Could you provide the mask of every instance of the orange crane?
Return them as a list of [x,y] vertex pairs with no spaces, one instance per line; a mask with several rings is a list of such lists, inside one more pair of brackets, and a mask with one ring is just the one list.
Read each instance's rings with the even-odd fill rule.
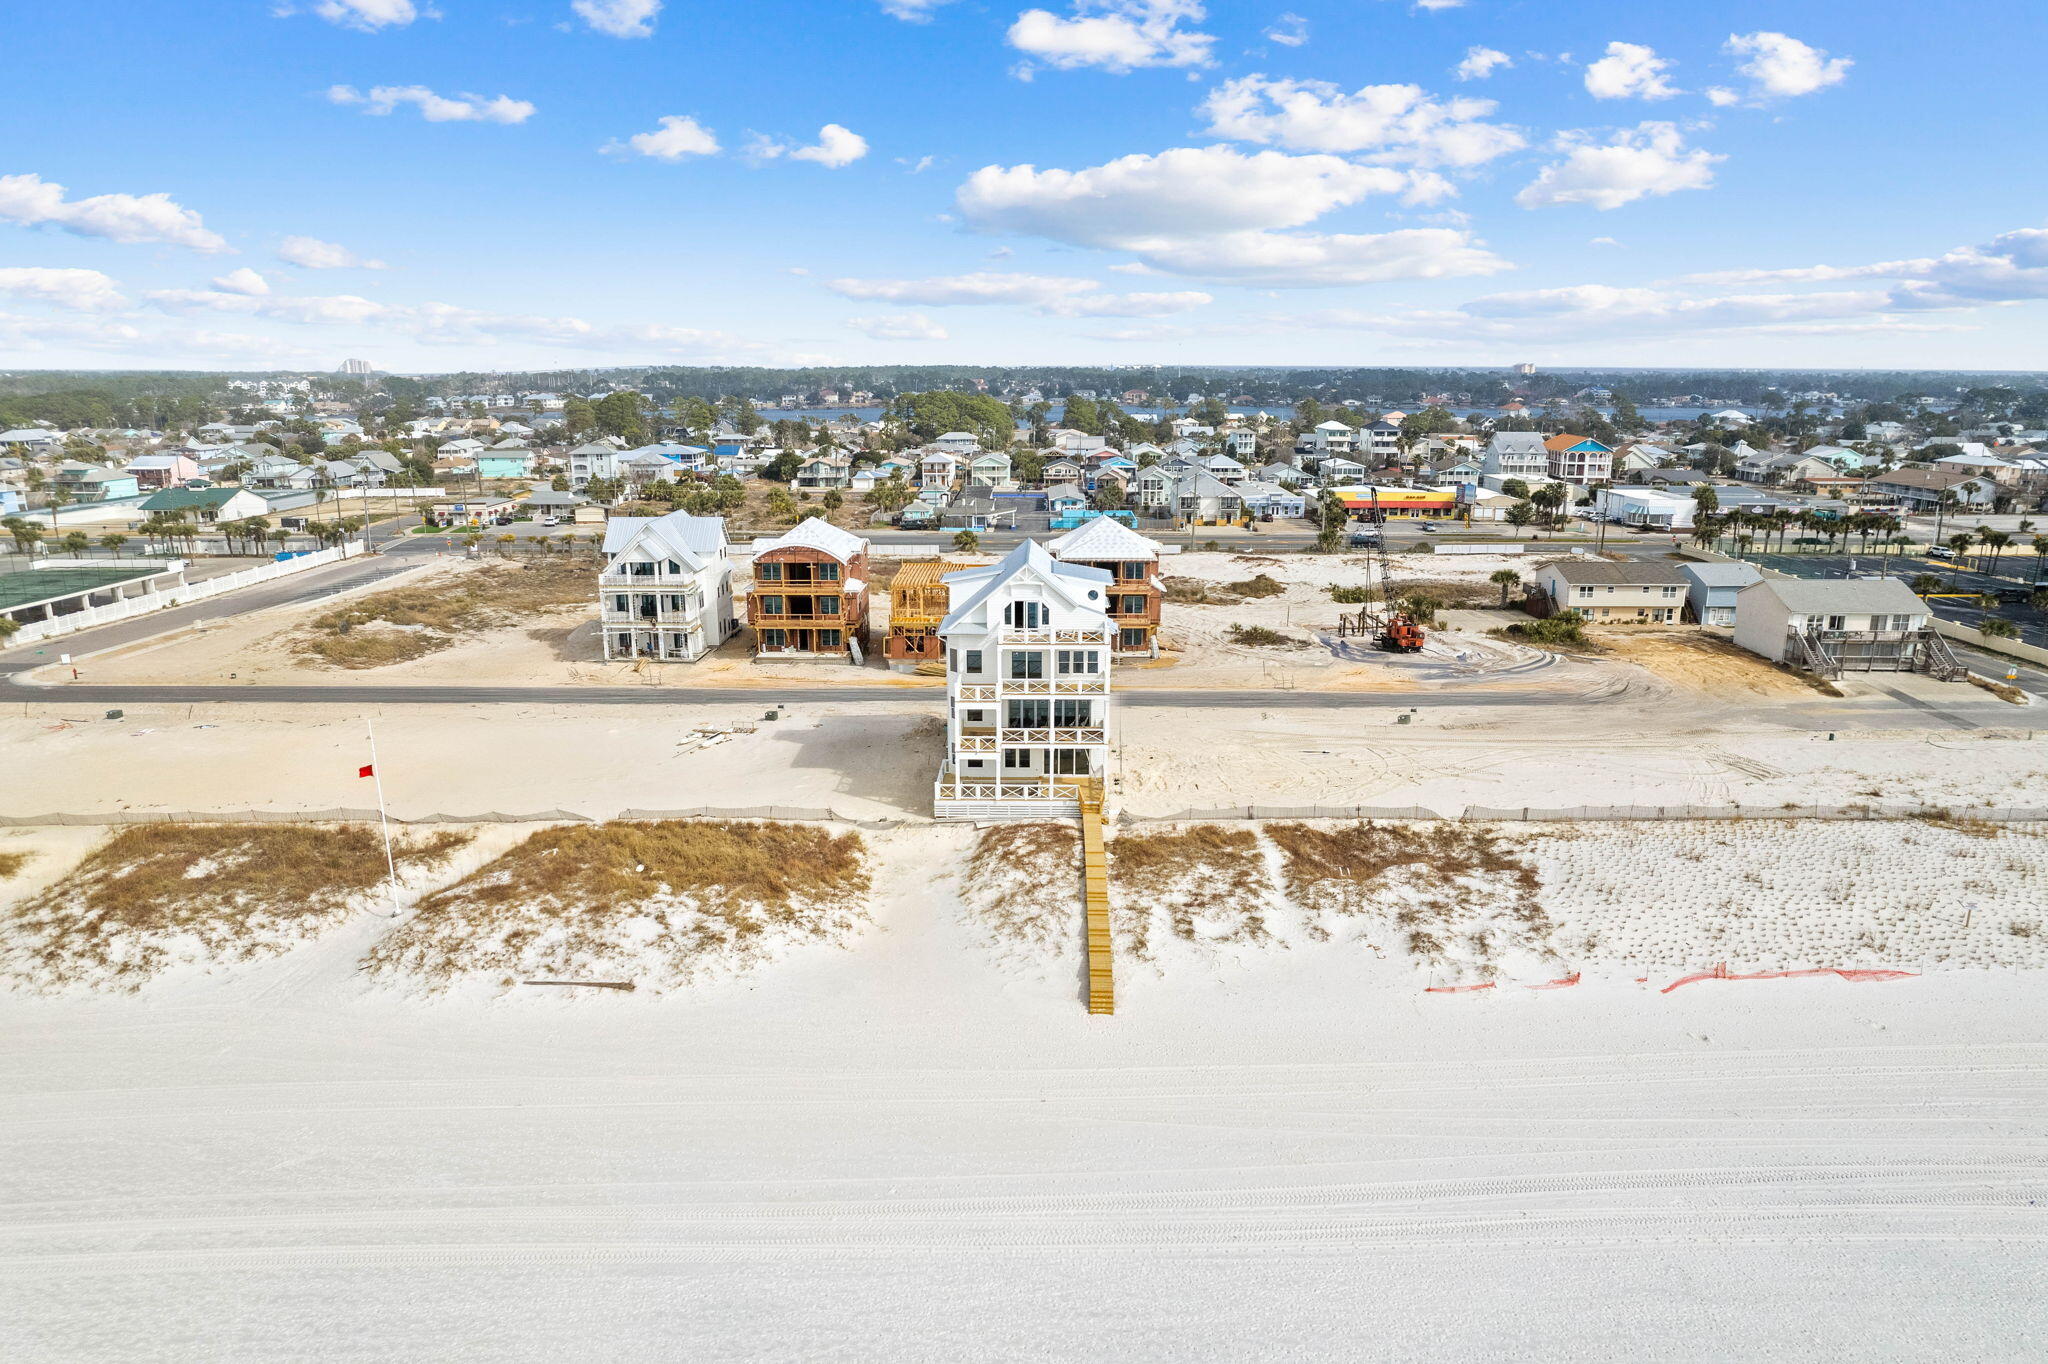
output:
[[1368,551],[1366,581],[1368,600],[1354,617],[1341,618],[1339,636],[1355,633],[1372,637],[1378,648],[1391,652],[1412,653],[1420,651],[1425,643],[1425,633],[1411,614],[1395,609],[1392,593],[1392,574],[1385,544],[1384,520],[1374,488],[1369,513],[1370,520],[1378,530]]

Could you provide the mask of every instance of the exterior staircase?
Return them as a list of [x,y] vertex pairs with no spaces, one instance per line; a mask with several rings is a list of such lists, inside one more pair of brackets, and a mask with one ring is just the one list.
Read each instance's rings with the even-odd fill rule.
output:
[[1103,788],[1099,779],[1082,783],[1079,800],[1081,814],[1088,973],[1089,980],[1088,1007],[1089,1014],[1114,1014],[1114,990],[1106,856],[1102,826]]

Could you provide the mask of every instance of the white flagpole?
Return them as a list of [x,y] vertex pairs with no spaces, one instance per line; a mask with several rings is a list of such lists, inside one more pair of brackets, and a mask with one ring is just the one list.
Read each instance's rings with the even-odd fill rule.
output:
[[376,751],[373,722],[366,714],[365,720],[371,760],[371,772],[379,807],[380,823],[387,862],[387,891],[392,911],[388,917],[397,918],[399,911],[394,859],[379,765]]

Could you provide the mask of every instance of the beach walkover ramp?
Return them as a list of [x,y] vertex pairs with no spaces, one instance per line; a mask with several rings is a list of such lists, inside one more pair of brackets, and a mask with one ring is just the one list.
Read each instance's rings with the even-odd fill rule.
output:
[[1115,1009],[1106,858],[1102,821],[1103,791],[1100,781],[1090,781],[1081,785],[1080,796],[1089,989],[1088,1009],[1091,1014],[1113,1014]]

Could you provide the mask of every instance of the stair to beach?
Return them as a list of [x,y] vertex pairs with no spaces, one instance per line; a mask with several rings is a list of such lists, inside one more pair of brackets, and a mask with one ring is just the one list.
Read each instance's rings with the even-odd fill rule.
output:
[[1092,1014],[1113,1014],[1115,1010],[1106,856],[1102,825],[1103,792],[1100,782],[1090,781],[1081,786],[1079,802],[1081,814],[1088,973],[1089,980],[1088,1011]]

